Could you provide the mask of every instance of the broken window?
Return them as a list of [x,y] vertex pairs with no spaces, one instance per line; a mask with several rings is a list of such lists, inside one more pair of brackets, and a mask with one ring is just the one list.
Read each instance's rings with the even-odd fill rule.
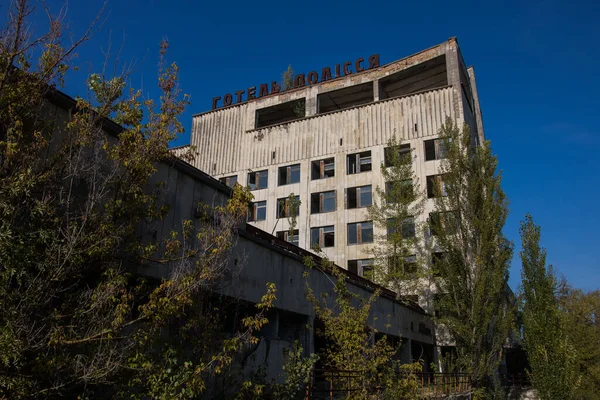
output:
[[367,152],[358,153],[347,155],[347,174],[353,174],[372,170],[371,151],[365,151]]
[[425,161],[438,160],[446,158],[447,150],[447,144],[446,139],[433,139],[424,141],[425,147]]
[[374,101],[373,84],[372,82],[365,82],[367,83],[355,85],[340,89],[319,94],[317,98],[318,110],[318,114],[322,113],[339,110],[373,102]]
[[405,203],[413,197],[413,182],[411,178],[406,180],[390,182],[386,182],[385,190],[386,202],[389,204],[401,203]]
[[[277,201],[277,218],[286,218],[292,216],[292,211],[293,205],[289,197],[284,198],[279,198]],[[299,216],[299,205],[300,203],[299,196],[295,196],[294,201],[296,209],[295,210],[295,216]]]
[[268,187],[268,170],[263,170],[261,171],[248,173],[248,185],[251,190],[263,189]]
[[233,175],[233,176],[219,178],[219,181],[227,186],[232,188],[237,182],[237,175]]
[[444,183],[442,175],[434,175],[426,177],[427,181],[427,194],[428,198],[434,198],[438,192],[441,196],[445,197],[447,196],[446,187],[445,183]]
[[388,267],[388,271],[393,274],[404,275],[411,274],[415,274],[417,271],[417,258],[415,254],[407,255],[403,255],[398,254],[392,255],[387,257]]
[[[399,224],[396,218],[389,218],[387,221],[387,234],[388,240],[398,240],[411,238],[415,238],[416,229],[414,217],[410,216],[411,217],[404,218]],[[402,235],[398,237],[396,235],[399,233]]]
[[248,221],[261,221],[266,219],[266,201],[260,201],[258,202],[250,203],[249,208]]
[[424,62],[417,64],[381,79],[379,82],[379,98],[384,99],[407,95],[413,93],[443,87],[448,85],[446,62],[445,54]]
[[320,227],[311,228],[311,248],[317,246],[321,248],[332,247],[335,245],[335,239],[334,226],[326,226]]
[[327,159],[312,161],[311,166],[311,179],[315,180],[327,178],[335,176],[335,167],[334,158],[329,158]]
[[276,235],[279,239],[286,241],[293,244],[297,246],[299,245],[299,230],[296,229],[291,232],[291,235],[289,230],[282,231],[278,231]]
[[300,182],[300,164],[296,164],[289,166],[279,167],[278,172],[278,186],[296,183]]
[[256,110],[255,128],[258,129],[267,126],[280,124],[305,117],[305,106],[306,102],[305,97],[301,99],[295,100],[260,109]]
[[372,186],[370,185],[358,187],[350,188],[346,189],[347,195],[347,208],[349,209],[365,207],[372,205]]
[[311,214],[331,212],[336,210],[336,191],[326,191],[328,192],[312,193],[311,196]]
[[441,276],[441,263],[445,260],[447,256],[447,252],[436,252],[432,253],[431,263],[433,276],[437,277]]
[[360,276],[371,278],[374,263],[374,259],[370,258],[371,259],[366,259],[348,260],[348,271]]
[[[410,156],[411,151],[410,144],[403,144],[399,146],[390,147],[384,148],[384,163],[385,167],[390,167],[399,162],[403,158],[401,157]],[[398,156],[395,159],[394,152],[397,152]]]
[[454,211],[449,211],[447,212],[431,212],[429,215],[429,219],[430,231],[431,235],[436,236],[440,234],[453,234],[457,232],[458,226],[458,213]]
[[372,221],[366,221],[364,222],[352,223],[348,224],[348,244],[352,244],[373,243],[373,225]]

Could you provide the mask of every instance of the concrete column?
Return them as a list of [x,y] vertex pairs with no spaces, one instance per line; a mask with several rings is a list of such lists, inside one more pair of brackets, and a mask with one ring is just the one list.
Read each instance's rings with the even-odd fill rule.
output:
[[379,81],[378,79],[373,81],[373,87],[374,101],[380,101],[379,92],[380,84],[379,86]]
[[318,100],[316,92],[316,90],[314,94],[312,89],[307,91],[308,93],[306,99],[306,112],[305,117],[313,116],[317,114],[318,106]]
[[402,364],[407,364],[412,363],[412,351],[411,347],[412,345],[412,341],[410,338],[403,340],[403,342],[400,349],[400,360]]

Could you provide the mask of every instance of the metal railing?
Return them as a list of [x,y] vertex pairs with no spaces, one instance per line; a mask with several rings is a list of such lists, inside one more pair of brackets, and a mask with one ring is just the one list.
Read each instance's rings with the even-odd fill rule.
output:
[[[359,392],[367,393],[374,398],[385,391],[385,386],[381,385],[366,384],[365,373],[361,371],[316,369],[311,374],[310,382],[305,389],[305,400],[330,399],[351,399]],[[423,399],[442,399],[452,394],[467,393],[472,389],[469,376],[465,374],[435,373],[413,373],[411,377],[416,385],[414,394]],[[398,373],[398,379],[409,378],[409,374],[403,373]]]

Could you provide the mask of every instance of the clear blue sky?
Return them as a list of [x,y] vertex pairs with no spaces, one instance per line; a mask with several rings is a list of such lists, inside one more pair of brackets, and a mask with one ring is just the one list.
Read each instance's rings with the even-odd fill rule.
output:
[[[188,143],[192,114],[210,109],[212,97],[278,79],[289,63],[298,71],[304,72],[379,52],[383,64],[457,36],[467,64],[475,67],[487,138],[491,140],[504,177],[504,188],[510,199],[510,216],[504,232],[516,243],[510,283],[515,290],[520,280],[518,225],[526,212],[530,212],[542,227],[543,244],[548,250],[548,260],[577,287],[591,289],[600,288],[600,207],[600,155],[599,94],[600,3],[595,1],[414,1],[309,1],[295,2],[273,1],[245,1],[109,0],[105,24],[97,35],[79,51],[78,63],[83,71],[72,76],[66,89],[72,95],[83,95],[84,72],[101,70],[103,58],[100,48],[106,48],[111,36],[113,52],[123,45],[121,60],[138,62],[139,68],[131,80],[134,86],[143,85],[145,92],[154,95],[158,44],[163,37],[170,41],[170,58],[181,67],[181,87],[192,96],[192,103],[183,118],[187,133],[174,144]],[[75,33],[81,32],[103,3],[97,0],[70,1],[68,18]]]

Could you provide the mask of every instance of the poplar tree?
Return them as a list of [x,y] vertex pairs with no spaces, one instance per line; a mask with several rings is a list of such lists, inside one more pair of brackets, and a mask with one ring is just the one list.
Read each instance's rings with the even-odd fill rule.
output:
[[376,187],[372,206],[368,208],[369,218],[385,233],[376,235],[376,244],[371,248],[375,261],[371,278],[377,283],[387,286],[396,291],[399,296],[403,294],[414,293],[417,288],[419,279],[426,276],[424,262],[423,231],[424,225],[418,222],[417,216],[422,213],[425,197],[418,180],[413,170],[413,163],[414,157],[409,144],[404,145],[394,137],[388,142],[388,146],[385,151],[385,161],[381,165],[381,170],[385,183],[385,188]]
[[501,187],[501,176],[497,169],[497,157],[493,155],[489,141],[479,144],[467,125],[460,129],[451,119],[447,119],[439,134],[438,145],[439,158],[446,157],[441,161],[439,170],[442,185],[435,185],[435,210],[429,215],[429,239],[437,254],[432,260],[431,271],[437,293],[434,299],[436,320],[451,336],[447,338],[438,336],[438,340],[447,340],[456,346],[457,367],[471,376],[475,388],[490,386],[497,371],[503,346],[507,341],[514,314],[510,299],[510,290],[507,284],[513,243],[506,239],[502,232],[508,213],[508,201]]
[[[520,232],[522,244],[520,255],[522,263],[522,296],[521,311],[523,328],[523,344],[530,366],[528,373],[532,384],[541,399],[554,400],[571,398],[577,382],[578,356],[574,345],[569,337],[569,331],[580,329],[577,324],[566,324],[571,318],[565,320],[565,316],[561,309],[558,295],[560,286],[551,266],[546,267],[546,250],[540,246],[540,227],[535,224],[531,216],[527,215],[525,221],[521,222]],[[574,318],[574,312],[566,314]],[[598,343],[594,346],[596,351]]]

